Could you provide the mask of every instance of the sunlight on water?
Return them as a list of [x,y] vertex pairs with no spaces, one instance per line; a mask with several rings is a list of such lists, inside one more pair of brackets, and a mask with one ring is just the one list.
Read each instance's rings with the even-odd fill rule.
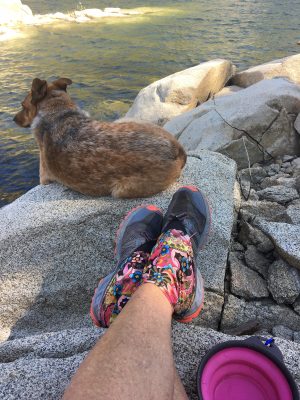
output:
[[[296,44],[299,40],[300,0],[212,0],[208,1],[190,0],[153,0],[146,2],[139,0],[116,1],[108,0],[82,0],[82,6],[75,0],[24,0],[37,19],[60,12],[64,17],[85,9],[105,9],[113,4],[123,6],[124,16],[106,17],[80,22],[52,19],[51,23],[27,25],[14,23],[0,26],[0,30],[6,39],[0,42],[0,206],[11,201],[38,183],[38,151],[30,131],[16,126],[12,119],[35,77],[50,80],[61,76],[70,77],[74,81],[69,90],[71,97],[95,119],[111,121],[124,116],[139,90],[156,80],[199,63],[217,58],[228,58],[241,69],[297,53],[300,49]],[[15,0],[7,0],[11,4]]]

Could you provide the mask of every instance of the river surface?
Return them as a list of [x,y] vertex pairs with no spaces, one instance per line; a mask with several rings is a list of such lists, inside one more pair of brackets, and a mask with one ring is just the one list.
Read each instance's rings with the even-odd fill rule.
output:
[[0,206],[9,203],[38,183],[38,150],[30,131],[16,126],[12,119],[29,88],[33,78],[50,79],[62,76],[71,78],[74,83],[68,90],[77,103],[97,119],[112,120],[124,115],[140,89],[160,78],[185,68],[216,58],[226,58],[233,61],[240,69],[297,53],[300,49],[296,44],[299,40],[300,0],[256,0],[162,1],[154,0],[146,2],[134,0],[114,2],[108,1],[83,1],[82,5],[75,1],[41,0],[23,1],[30,6],[34,14],[44,14],[58,11],[66,13],[81,8],[123,7],[133,9],[138,8],[143,14],[119,18],[108,18],[81,24],[68,22],[54,23],[50,25],[21,27],[23,37],[0,42]]

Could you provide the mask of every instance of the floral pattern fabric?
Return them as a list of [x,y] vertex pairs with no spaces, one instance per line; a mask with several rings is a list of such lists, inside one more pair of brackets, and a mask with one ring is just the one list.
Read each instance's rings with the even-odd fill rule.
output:
[[[108,328],[127,303],[133,294],[141,284],[146,282],[154,284],[160,288],[174,308],[177,318],[192,306],[195,294],[195,283],[193,253],[191,241],[189,236],[180,231],[174,229],[168,231],[160,236],[150,255],[140,251],[136,251],[122,263],[119,269],[108,284],[108,285],[102,297],[97,296],[97,290],[101,290],[102,280],[99,284],[92,301],[91,310],[91,317],[96,325]],[[94,304],[97,300],[101,304]]]
[[[111,324],[121,311],[133,294],[143,281],[143,272],[145,267],[148,263],[149,254],[139,251],[135,252],[123,262],[119,269],[110,282],[107,287],[103,297],[101,300],[103,304],[94,304],[94,302],[100,300],[96,294],[97,290],[101,287],[101,280],[93,298],[91,307],[91,316],[94,323],[99,326],[107,327]],[[99,310],[95,314],[92,310]]]
[[194,300],[195,292],[195,284],[193,251],[191,241],[189,236],[180,231],[174,229],[162,234],[155,245],[149,258],[149,263],[144,272],[144,281],[153,283],[161,289],[169,301],[174,307],[174,313],[178,316],[185,313],[191,306]]

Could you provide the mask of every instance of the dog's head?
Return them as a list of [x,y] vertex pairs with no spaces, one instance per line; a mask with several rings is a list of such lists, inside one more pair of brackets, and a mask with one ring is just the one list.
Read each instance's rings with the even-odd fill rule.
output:
[[35,78],[32,83],[31,91],[29,93],[25,98],[21,104],[22,106],[22,110],[16,114],[13,120],[21,127],[30,127],[33,120],[37,114],[44,102],[52,97],[57,97],[66,93],[67,86],[72,84],[71,80],[67,78],[61,78],[49,84],[48,84],[46,80],[40,80],[39,78]]

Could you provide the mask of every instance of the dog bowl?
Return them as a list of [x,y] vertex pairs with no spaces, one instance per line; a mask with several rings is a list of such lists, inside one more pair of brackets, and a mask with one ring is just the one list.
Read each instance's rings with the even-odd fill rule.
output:
[[197,382],[198,396],[200,400],[299,400],[299,395],[297,387],[292,377],[284,363],[282,354],[275,344],[273,338],[264,343],[260,337],[253,337],[248,339],[240,341],[238,340],[225,342],[213,347],[205,356],[202,360],[199,366],[197,376]]

